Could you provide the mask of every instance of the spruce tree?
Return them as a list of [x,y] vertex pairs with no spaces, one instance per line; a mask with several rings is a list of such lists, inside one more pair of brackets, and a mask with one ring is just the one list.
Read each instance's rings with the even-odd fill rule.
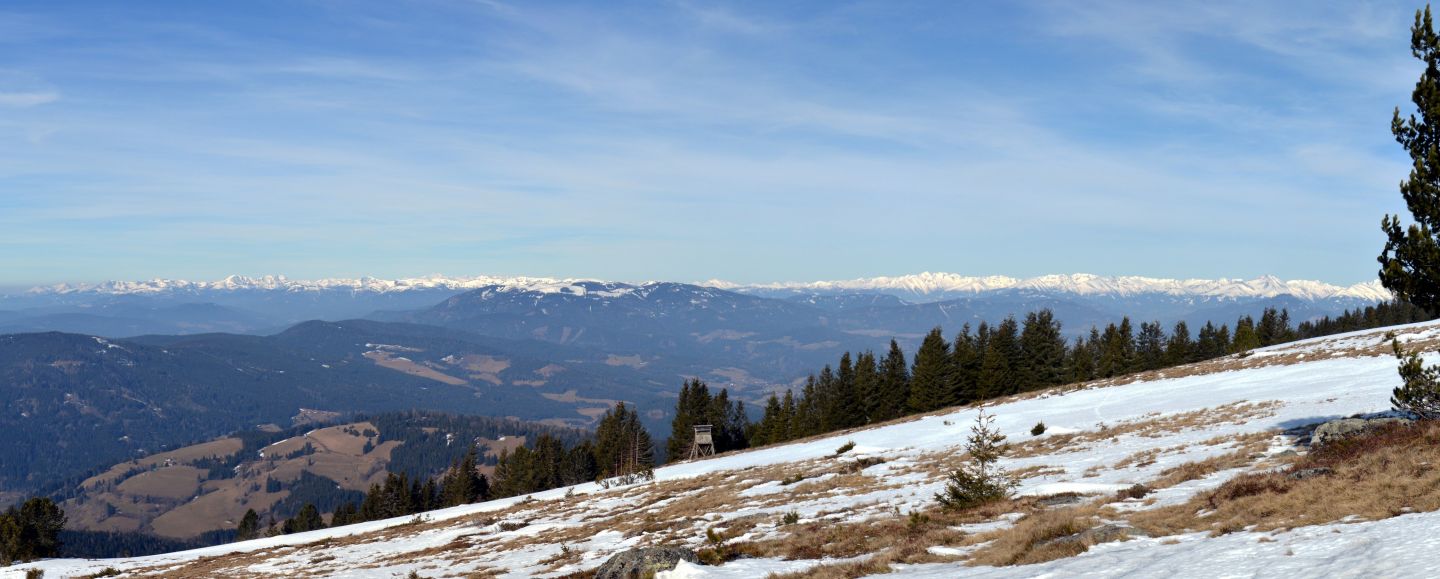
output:
[[828,404],[830,417],[828,421],[831,430],[853,427],[863,425],[863,412],[860,407],[859,400],[856,394],[854,364],[850,352],[845,352],[841,357]]
[[997,464],[1004,452],[1005,438],[993,424],[994,417],[982,411],[977,416],[966,445],[968,461],[948,475],[945,489],[935,497],[943,509],[951,510],[963,510],[1006,499],[1019,483]]
[[856,359],[854,369],[854,387],[855,407],[859,415],[856,422],[857,426],[876,422],[883,396],[881,376],[874,352],[868,350],[859,354]]
[[1253,320],[1250,316],[1242,316],[1237,321],[1237,325],[1229,351],[1231,353],[1241,353],[1249,351],[1261,346],[1260,339],[1255,327]]
[[927,334],[916,354],[910,382],[910,395],[907,407],[910,412],[926,412],[953,404],[952,367],[950,360],[949,344],[944,339],[941,328],[936,327]]
[[672,460],[679,460],[688,455],[693,441],[695,425],[710,424],[717,427],[721,425],[714,422],[715,416],[712,398],[707,384],[699,378],[684,381],[681,392],[676,404],[676,413],[672,423],[672,431],[666,447],[667,455]]
[[962,326],[952,345],[952,366],[954,390],[952,397],[957,404],[967,404],[982,399],[979,383],[980,370],[983,362],[983,352],[978,349],[976,336],[972,335],[969,323]]
[[1194,352],[1195,348],[1186,322],[1182,320],[1176,323],[1166,344],[1164,357],[1166,366],[1177,366],[1193,361]]
[[1392,406],[1398,410],[1411,413],[1423,419],[1440,419],[1440,366],[1424,366],[1418,352],[1404,350],[1397,339],[1392,339],[1392,348],[1396,357],[1400,360],[1398,371],[1402,379],[1402,385],[1394,389],[1391,400]]
[[1066,344],[1061,325],[1049,308],[1027,314],[1021,332],[1020,339],[1023,363],[1019,371],[1019,386],[1023,391],[1062,384],[1066,379],[1065,372]]
[[776,430],[776,435],[779,441],[787,441],[799,437],[800,427],[797,423],[799,411],[792,391],[787,390],[782,401],[782,410],[781,415],[782,419],[777,423]]
[[1018,392],[1020,387],[1018,371],[1020,364],[1020,347],[1017,321],[1012,317],[1008,317],[990,332],[986,345],[978,378],[978,389],[982,398],[989,398],[1014,394]]
[[783,440],[781,433],[783,417],[783,410],[779,398],[773,392],[767,400],[761,421],[752,440],[752,444],[759,446],[777,443]]
[[324,521],[315,505],[311,503],[305,503],[298,513],[283,524],[282,533],[289,534],[311,531],[325,528]]
[[1165,347],[1166,337],[1159,321],[1148,323],[1142,323],[1140,332],[1136,339],[1137,363],[1136,370],[1149,371],[1159,369],[1165,365]]
[[1093,346],[1095,342],[1086,340],[1082,337],[1077,337],[1066,358],[1068,378],[1071,382],[1085,382],[1095,379],[1095,367],[1096,359]]
[[1422,11],[1417,11],[1411,31],[1411,55],[1425,64],[1412,95],[1415,112],[1403,117],[1398,106],[1393,113],[1391,129],[1396,140],[1408,153],[1412,161],[1409,175],[1399,186],[1414,223],[1403,229],[1398,215],[1388,215],[1382,219],[1382,228],[1388,239],[1378,260],[1381,266],[1379,273],[1381,283],[1398,297],[1431,312],[1440,311],[1440,241],[1436,237],[1440,232],[1440,38],[1434,29],[1429,5]]
[[880,365],[882,394],[877,414],[876,421],[884,421],[902,416],[906,411],[910,395],[911,385],[906,357],[896,340],[892,339],[886,355]]
[[258,537],[260,533],[259,525],[260,521],[257,513],[253,509],[247,509],[240,521],[236,530],[236,541],[243,541],[253,539]]
[[440,505],[446,507],[468,504],[485,500],[489,494],[488,481],[478,471],[478,450],[473,443],[462,457],[453,462],[442,481],[439,500]]

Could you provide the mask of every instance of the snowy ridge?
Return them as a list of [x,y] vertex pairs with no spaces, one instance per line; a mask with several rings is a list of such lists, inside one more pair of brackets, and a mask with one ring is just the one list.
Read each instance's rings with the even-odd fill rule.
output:
[[707,281],[705,285],[743,291],[749,289],[831,291],[888,290],[923,295],[942,293],[979,294],[1003,290],[1027,290],[1086,295],[1130,296],[1144,294],[1227,298],[1293,296],[1308,300],[1343,298],[1382,301],[1390,299],[1391,294],[1377,281],[1341,286],[1310,280],[1281,280],[1273,276],[1264,276],[1249,280],[1221,278],[1216,280],[1194,279],[1184,280],[1135,276],[1110,277],[1088,274],[1048,275],[1023,279],[1004,276],[973,277],[950,273],[923,273],[903,276],[864,278],[840,281],[790,282],[745,286],[717,280]]
[[[700,281],[697,285],[742,292],[757,290],[786,290],[828,292],[847,291],[890,291],[922,296],[941,294],[981,294],[1005,290],[1024,290],[1094,296],[1122,297],[1149,294],[1211,298],[1270,298],[1288,294],[1306,300],[1345,298],[1369,301],[1385,301],[1392,297],[1377,280],[1345,286],[1310,280],[1282,280],[1270,275],[1248,280],[1223,278],[1215,280],[1195,279],[1184,280],[1135,276],[1109,277],[1083,273],[1020,278],[1001,276],[966,276],[958,274],[924,272],[919,274],[835,281],[791,282],[745,285],[719,280]],[[473,276],[465,277],[432,276],[391,280],[370,277],[293,280],[281,275],[251,277],[234,275],[217,281],[197,281],[158,279],[143,281],[111,281],[95,284],[62,284],[31,289],[30,295],[156,295],[216,292],[263,291],[294,292],[337,291],[387,293],[421,290],[466,290],[489,288],[504,292],[568,293],[584,295],[583,282],[614,286],[613,291],[620,291],[633,285],[578,278]]]
[[557,293],[573,287],[576,283],[596,280],[532,277],[498,277],[492,276],[450,277],[437,275],[425,277],[390,280],[371,277],[351,278],[330,278],[315,280],[292,280],[282,275],[270,275],[255,277],[233,275],[217,281],[196,281],[161,279],[141,281],[111,281],[95,284],[62,284],[32,288],[28,293],[34,295],[58,294],[135,295],[154,295],[215,292],[260,291],[302,292],[339,291],[386,293],[435,289],[461,291],[495,286],[513,291],[533,291],[543,293]]

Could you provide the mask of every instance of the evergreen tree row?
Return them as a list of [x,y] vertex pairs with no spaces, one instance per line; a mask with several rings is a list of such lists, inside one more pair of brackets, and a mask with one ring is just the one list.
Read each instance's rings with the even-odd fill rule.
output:
[[760,446],[889,420],[907,415],[1065,384],[1107,378],[1187,364],[1304,338],[1432,319],[1423,310],[1404,302],[1392,302],[1350,311],[1334,319],[1327,317],[1292,327],[1288,310],[1265,308],[1258,321],[1248,315],[1238,318],[1233,328],[1208,322],[1193,334],[1184,320],[1167,330],[1158,322],[1140,322],[1138,330],[1128,317],[1067,343],[1060,323],[1049,309],[1027,314],[1021,322],[1010,316],[998,324],[965,325],[951,342],[938,326],[924,337],[910,365],[896,340],[882,357],[870,351],[843,354],[836,368],[828,366],[807,378],[798,395],[791,390],[767,399],[763,417],[751,430],[749,444]]

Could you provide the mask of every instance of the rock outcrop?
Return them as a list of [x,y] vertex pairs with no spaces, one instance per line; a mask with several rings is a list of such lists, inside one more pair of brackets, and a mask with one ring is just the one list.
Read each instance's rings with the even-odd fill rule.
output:
[[680,547],[662,547],[633,548],[616,554],[598,568],[595,577],[597,579],[638,579],[652,576],[658,572],[673,570],[680,560],[698,564],[698,558],[694,551]]

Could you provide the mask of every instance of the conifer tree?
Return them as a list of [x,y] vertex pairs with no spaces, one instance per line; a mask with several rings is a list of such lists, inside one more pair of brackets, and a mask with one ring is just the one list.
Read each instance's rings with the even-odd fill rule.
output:
[[1008,317],[990,332],[986,345],[978,378],[979,392],[983,398],[988,398],[1013,394],[1019,392],[1019,385],[1017,369],[1020,365],[1020,356],[1021,352],[1018,333],[1018,325],[1014,317]]
[[903,415],[906,411],[910,395],[911,381],[905,356],[896,340],[892,339],[887,353],[880,365],[882,395],[878,411],[877,421],[889,420]]
[[1440,366],[1424,366],[1418,352],[1404,350],[1397,339],[1392,339],[1392,348],[1396,357],[1400,360],[1398,371],[1402,379],[1402,385],[1394,389],[1391,400],[1392,406],[1398,410],[1411,413],[1421,418],[1431,420],[1440,418]]
[[1117,326],[1112,323],[1107,325],[1106,329],[1099,339],[1100,340],[1096,371],[1097,377],[1107,378],[1116,376],[1125,373],[1125,355],[1121,335]]
[[946,488],[935,496],[942,508],[949,510],[962,510],[1006,499],[1019,483],[999,466],[998,462],[1004,453],[1005,437],[993,424],[994,417],[981,410],[967,440],[966,449],[970,459],[948,475]]
[[236,541],[243,541],[253,539],[258,537],[260,533],[259,525],[260,521],[257,513],[253,509],[247,509],[240,521],[236,530]]
[[980,371],[983,361],[983,352],[978,349],[976,337],[971,334],[970,325],[966,322],[952,344],[953,383],[955,391],[952,397],[957,404],[966,404],[983,398],[979,384]]
[[949,344],[944,339],[941,328],[936,327],[927,334],[916,354],[910,382],[910,395],[907,407],[910,412],[924,412],[944,407],[953,404],[952,367],[950,360]]
[[304,505],[295,516],[285,521],[282,527],[282,534],[290,534],[311,531],[325,528],[324,521],[315,505],[311,503],[305,503]]
[[799,437],[799,433],[802,430],[798,424],[798,410],[796,401],[792,392],[787,389],[782,401],[782,419],[777,425],[776,429],[780,440],[790,440]]
[[638,412],[629,409],[621,402],[602,417],[596,431],[596,462],[602,479],[619,478],[624,484],[653,477],[653,444],[648,433],[639,420]]
[[1398,215],[1388,215],[1382,219],[1382,230],[1386,233],[1387,242],[1378,260],[1381,266],[1379,273],[1382,284],[1399,298],[1431,312],[1440,311],[1440,243],[1436,237],[1440,232],[1440,37],[1435,32],[1429,5],[1422,11],[1417,11],[1411,31],[1411,55],[1425,64],[1412,95],[1415,112],[1402,117],[1398,106],[1393,113],[1391,129],[1397,142],[1406,150],[1412,161],[1410,174],[1399,186],[1414,223],[1403,229]]
[[331,527],[336,527],[352,524],[360,522],[357,506],[353,503],[345,503],[338,507],[332,515]]
[[[1071,382],[1084,382],[1094,379],[1096,371],[1095,367],[1096,359],[1094,348],[1095,341],[1088,341],[1081,337],[1077,337],[1066,358],[1068,378]],[[1096,330],[1092,326],[1092,333]]]
[[1136,339],[1137,365],[1136,370],[1150,371],[1163,367],[1165,362],[1165,347],[1166,337],[1159,321],[1148,323],[1142,322],[1140,332]]
[[821,398],[817,378],[813,375],[809,375],[806,380],[796,401],[796,412],[792,421],[792,438],[798,438],[821,432],[822,411],[819,405]]
[[485,477],[478,472],[478,450],[473,443],[464,455],[453,463],[444,475],[441,486],[439,502],[441,506],[448,507],[479,502],[488,499],[489,485]]
[[681,392],[676,404],[676,413],[672,423],[672,431],[666,447],[667,455],[673,460],[678,460],[686,456],[693,443],[695,425],[711,424],[713,426],[722,426],[714,422],[713,400],[707,384],[699,378],[684,381]]
[[1247,352],[1261,346],[1259,336],[1255,330],[1255,326],[1253,320],[1250,316],[1241,316],[1237,321],[1237,326],[1230,347],[1230,353],[1238,353]]
[[856,407],[859,414],[856,425],[870,424],[878,421],[879,411],[883,395],[881,377],[874,352],[868,350],[859,354],[856,359],[854,369],[854,396],[856,400]]
[[1176,323],[1166,344],[1164,362],[1168,366],[1175,366],[1184,364],[1194,361],[1194,347],[1188,326],[1185,321],[1181,320]]
[[1066,379],[1065,372],[1066,342],[1062,332],[1062,326],[1049,308],[1027,314],[1021,332],[1020,339],[1023,363],[1019,371],[1019,387],[1023,390],[1029,390],[1062,384]]

